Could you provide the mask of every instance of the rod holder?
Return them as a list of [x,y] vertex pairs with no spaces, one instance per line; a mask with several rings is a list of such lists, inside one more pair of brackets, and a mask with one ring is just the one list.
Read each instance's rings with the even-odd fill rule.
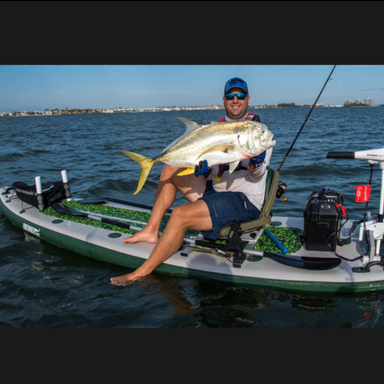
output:
[[62,170],[61,172],[62,180],[64,188],[65,195],[67,199],[69,199],[71,198],[71,194],[69,185],[67,175],[66,170]]
[[38,207],[39,211],[43,211],[44,209],[44,204],[42,190],[41,178],[42,177],[39,176],[35,177],[35,182],[37,197]]

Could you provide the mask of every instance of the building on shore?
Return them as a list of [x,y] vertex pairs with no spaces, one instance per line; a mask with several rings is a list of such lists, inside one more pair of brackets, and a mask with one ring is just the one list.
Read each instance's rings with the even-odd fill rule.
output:
[[372,98],[366,98],[364,102],[364,104],[371,106],[374,106],[374,99]]

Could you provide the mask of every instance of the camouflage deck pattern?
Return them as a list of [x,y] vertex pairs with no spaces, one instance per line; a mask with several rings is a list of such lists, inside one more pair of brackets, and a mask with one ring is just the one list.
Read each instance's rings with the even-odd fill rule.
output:
[[[85,204],[75,201],[64,201],[62,204],[77,210],[93,214],[107,216],[116,221],[120,221],[124,223],[123,219],[136,221],[144,223],[148,222],[151,213],[134,210],[112,207],[101,204]],[[301,248],[303,243],[302,234],[302,230],[295,228],[271,226],[267,228],[288,250],[288,254],[296,253]],[[58,213],[50,207],[40,213],[53,217],[67,220],[91,226],[105,229],[129,235],[136,233],[135,230],[123,228],[115,225],[107,224],[85,217],[79,216],[63,215]],[[264,251],[279,253],[281,252],[275,243],[266,234],[262,234],[254,249]],[[165,216],[161,222],[160,231],[164,230],[169,220],[169,216]],[[187,231],[186,237],[196,237],[199,233],[195,231]],[[143,227],[143,225],[132,223],[134,226]],[[222,244],[226,242],[221,240],[218,243]]]

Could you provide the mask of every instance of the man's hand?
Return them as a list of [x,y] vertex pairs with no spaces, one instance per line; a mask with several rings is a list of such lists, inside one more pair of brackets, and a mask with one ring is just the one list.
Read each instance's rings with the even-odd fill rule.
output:
[[256,168],[258,167],[264,162],[266,154],[266,151],[264,151],[264,152],[257,156],[250,159],[250,161]]
[[208,168],[208,165],[207,160],[203,160],[205,161],[201,161],[198,163],[200,164],[195,166],[195,176],[198,177],[201,175],[206,176],[206,177],[211,173],[212,169],[213,168]]

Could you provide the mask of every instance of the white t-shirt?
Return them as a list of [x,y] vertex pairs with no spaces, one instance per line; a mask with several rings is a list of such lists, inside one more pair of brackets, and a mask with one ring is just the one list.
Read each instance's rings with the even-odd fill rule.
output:
[[212,187],[218,192],[243,192],[251,202],[253,204],[260,210],[262,209],[268,172],[267,173],[268,167],[272,153],[272,148],[269,148],[266,152],[266,156],[264,162],[257,168],[251,170],[249,166],[249,159],[241,161],[241,166],[248,168],[234,171],[229,175],[229,170],[225,171],[220,178],[220,182],[214,179],[218,174],[219,170],[219,165],[213,166],[212,171],[207,180],[213,179]]

